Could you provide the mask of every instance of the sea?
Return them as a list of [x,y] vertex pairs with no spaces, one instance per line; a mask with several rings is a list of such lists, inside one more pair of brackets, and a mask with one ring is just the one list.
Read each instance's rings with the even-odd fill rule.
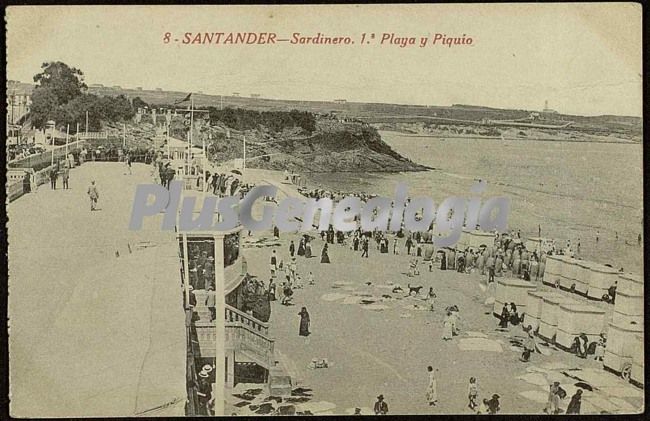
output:
[[471,197],[470,188],[479,179],[486,181],[488,188],[482,197],[509,196],[511,203],[508,221],[510,229],[520,230],[523,237],[537,236],[540,229],[542,237],[552,238],[563,248],[569,239],[574,247],[580,242],[580,257],[621,268],[628,272],[643,273],[643,249],[638,244],[638,235],[643,233],[643,153],[641,144],[593,142],[471,138],[448,138],[421,136],[389,131],[380,131],[381,138],[396,151],[414,161],[435,168],[429,171],[413,173],[374,173],[360,172],[314,173],[306,175],[311,186],[340,191],[362,191],[392,198],[398,181],[409,185],[409,197],[428,196],[438,205],[449,196]]

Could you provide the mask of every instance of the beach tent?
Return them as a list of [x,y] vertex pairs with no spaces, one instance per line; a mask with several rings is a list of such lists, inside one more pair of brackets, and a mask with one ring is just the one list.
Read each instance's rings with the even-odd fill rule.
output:
[[577,301],[569,297],[560,294],[543,297],[543,301],[542,306],[538,332],[539,336],[549,341],[554,341],[557,329],[558,322],[559,308],[560,304],[577,304]]
[[560,255],[549,255],[546,259],[546,265],[543,279],[543,283],[550,286],[555,286],[559,279],[561,275],[563,260],[564,256]]
[[514,302],[518,308],[518,312],[522,313],[526,311],[528,292],[536,289],[536,286],[532,283],[518,279],[511,279],[505,278],[498,280],[496,286],[494,307],[493,312],[497,317],[500,316],[504,303],[510,303]]
[[590,277],[590,272],[593,262],[588,261],[584,260],[577,260],[576,265],[577,265],[575,275],[576,276],[575,281],[575,291],[583,295],[587,295],[589,287]]
[[534,331],[538,330],[543,301],[543,297],[558,296],[560,295],[556,292],[552,291],[545,291],[533,290],[527,292],[526,310],[525,312],[523,325],[526,327],[531,327]]
[[632,348],[632,360],[631,379],[642,386],[644,385],[644,363],[645,359],[644,354],[644,344],[643,335],[635,335]]
[[610,267],[600,264],[592,264],[590,267],[590,272],[588,293],[588,297],[597,300],[602,300],[603,295],[607,293],[609,288],[618,280],[618,271]]
[[576,286],[577,271],[578,269],[577,260],[568,256],[564,256],[561,266],[559,279],[560,281],[560,287],[564,289],[569,290]]
[[629,324],[633,323],[643,325],[644,319],[644,296],[643,277],[637,275],[626,273],[620,273],[616,291],[616,296],[613,317],[613,322],[619,324]]
[[582,333],[586,334],[590,342],[597,340],[599,336],[603,331],[605,326],[605,310],[591,305],[583,304],[561,303],[557,315],[557,326],[555,343],[567,349],[571,347],[576,336]]
[[607,343],[603,363],[604,366],[620,373],[631,372],[634,350],[637,345],[637,336],[643,335],[643,330],[642,326],[636,325],[622,325],[610,322],[607,333]]

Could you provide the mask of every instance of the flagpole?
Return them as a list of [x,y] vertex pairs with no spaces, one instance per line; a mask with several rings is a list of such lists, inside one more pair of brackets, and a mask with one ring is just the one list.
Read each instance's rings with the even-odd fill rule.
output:
[[203,191],[203,200],[205,200],[205,194],[207,189],[206,168],[206,148],[205,139],[204,137],[202,138],[203,154],[202,164],[203,170],[203,175],[202,173],[203,179],[202,185]]
[[191,120],[190,123],[190,133],[188,145],[188,160],[190,164],[188,166],[188,172],[190,172],[191,159],[191,155],[193,139],[193,125],[194,103],[194,99],[192,95],[192,93],[190,93],[191,106],[190,113]]
[[170,151],[169,136],[169,122],[167,125],[166,137],[167,149],[168,155],[168,159],[171,159]]
[[66,130],[66,138],[65,155],[67,161],[68,154],[68,150],[69,132],[69,125],[68,123]]

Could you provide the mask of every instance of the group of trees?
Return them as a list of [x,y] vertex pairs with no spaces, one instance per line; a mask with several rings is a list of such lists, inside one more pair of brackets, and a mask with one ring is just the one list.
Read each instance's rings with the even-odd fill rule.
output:
[[132,118],[135,114],[136,107],[123,95],[114,97],[93,95],[86,92],[87,87],[83,80],[83,73],[78,69],[70,67],[62,62],[47,62],[41,66],[42,72],[34,76],[34,81],[37,85],[32,94],[32,103],[30,114],[32,124],[37,128],[43,128],[48,120],[54,120],[58,127],[64,127],[69,124],[71,132],[75,132],[77,123],[85,130],[86,114],[88,111],[88,130],[101,130],[102,121],[116,122]]
[[289,129],[299,127],[305,131],[310,133],[316,130],[316,118],[312,113],[304,111],[292,110],[287,112],[283,111],[264,111],[260,112],[251,110],[236,108],[226,108],[222,110],[214,107],[208,107],[210,124],[215,124],[220,123],[237,130],[257,129],[260,125],[278,133],[288,127]]

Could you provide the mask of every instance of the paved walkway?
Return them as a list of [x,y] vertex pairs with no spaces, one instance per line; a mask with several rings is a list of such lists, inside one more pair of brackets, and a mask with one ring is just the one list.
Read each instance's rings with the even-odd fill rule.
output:
[[[8,206],[10,295],[10,357],[12,414],[16,416],[127,416],[166,402],[169,396],[185,397],[185,337],[177,254],[172,233],[160,231],[153,218],[138,232],[129,231],[128,225],[136,183],[150,182],[150,167],[136,164],[131,175],[127,175],[124,163],[86,163],[71,171],[70,190],[50,190],[49,185],[40,186],[38,192],[23,196]],[[99,211],[91,212],[86,190],[92,178],[96,180],[100,194]],[[157,247],[142,249],[138,247],[143,241],[155,243]],[[159,382],[152,390],[150,381]]]

